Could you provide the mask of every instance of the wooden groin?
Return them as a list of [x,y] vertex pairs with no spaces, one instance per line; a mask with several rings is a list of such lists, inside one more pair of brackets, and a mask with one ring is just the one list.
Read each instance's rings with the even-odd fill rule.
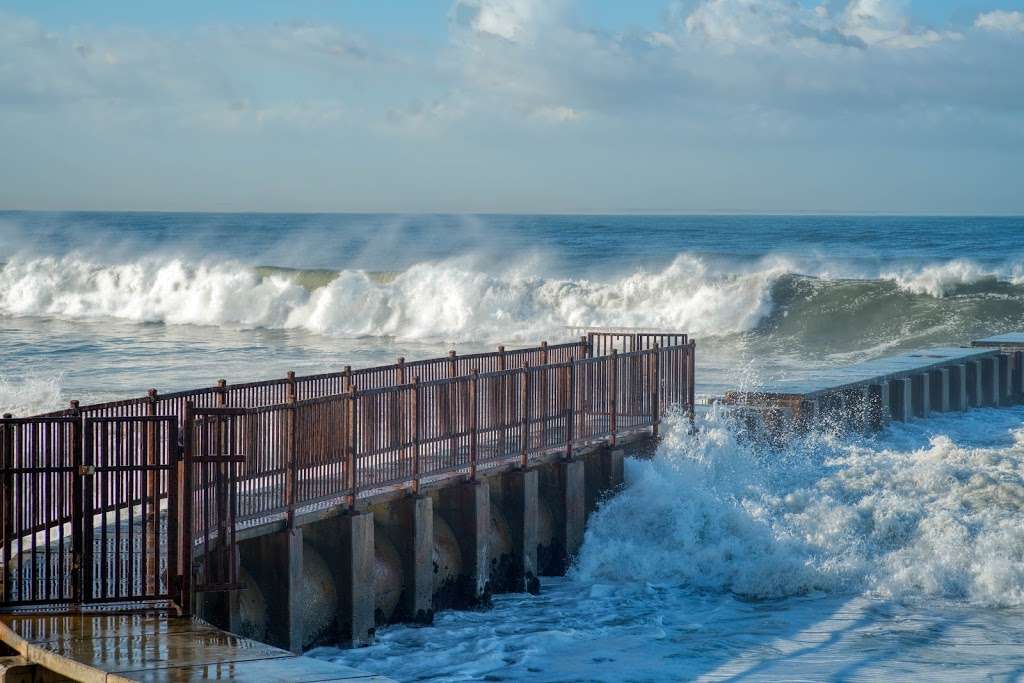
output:
[[[539,574],[563,572],[581,543],[586,516],[601,495],[622,481],[622,443],[656,432],[667,410],[693,411],[695,345],[682,334],[591,330],[575,342],[433,359],[331,373],[210,387],[86,406],[73,402],[69,409],[41,416],[0,418],[0,476],[3,480],[0,611],[166,610],[181,618],[196,614],[227,630],[298,652],[315,643],[368,643],[378,623],[431,620],[434,609],[487,602],[492,591],[536,589]],[[621,354],[607,339],[628,345]]]

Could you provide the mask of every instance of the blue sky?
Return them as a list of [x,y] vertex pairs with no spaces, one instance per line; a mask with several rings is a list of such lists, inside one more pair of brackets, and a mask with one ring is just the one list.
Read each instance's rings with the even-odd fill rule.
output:
[[0,0],[0,144],[7,161],[0,166],[0,208],[339,211],[610,211],[859,211],[957,213],[1024,213],[1020,166],[1024,153],[1024,0],[633,0],[430,0],[375,2],[353,0],[121,2]]

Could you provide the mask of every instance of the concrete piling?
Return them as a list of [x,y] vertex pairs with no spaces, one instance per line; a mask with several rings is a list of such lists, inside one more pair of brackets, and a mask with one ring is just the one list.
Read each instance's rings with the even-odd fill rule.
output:
[[933,408],[941,412],[949,412],[951,409],[951,391],[952,383],[951,378],[952,372],[950,368],[946,367],[938,370],[932,377],[933,387],[933,400],[932,404]]
[[930,374],[926,372],[914,375],[911,379],[913,384],[912,397],[913,415],[918,418],[927,419],[931,411],[930,403],[931,391]]
[[511,531],[514,561],[511,590],[521,590],[535,594],[539,592],[538,547],[539,501],[539,476],[536,469],[510,471],[501,478],[503,506]]
[[913,414],[913,380],[909,377],[889,381],[892,400],[892,416],[895,421],[904,422],[909,422]]
[[438,491],[437,503],[439,511],[453,531],[460,547],[462,563],[462,572],[459,589],[454,596],[455,606],[468,606],[488,603],[490,596],[488,547],[488,539],[490,531],[490,487],[485,479],[465,482]]
[[301,597],[303,572],[303,530],[299,527],[257,537],[241,545],[243,561],[247,567],[251,567],[256,581],[260,584],[266,605],[266,635],[269,643],[297,654],[303,652],[304,640]]
[[373,514],[368,512],[350,512],[332,519],[338,531],[338,550],[335,564],[338,595],[337,626],[338,643],[355,646],[371,644],[376,627],[375,606],[375,530]]
[[397,514],[399,541],[395,544],[400,557],[402,577],[402,592],[398,608],[398,618],[403,621],[424,624],[433,623],[433,557],[434,539],[433,522],[434,518],[433,501],[428,495],[410,495],[394,503]]

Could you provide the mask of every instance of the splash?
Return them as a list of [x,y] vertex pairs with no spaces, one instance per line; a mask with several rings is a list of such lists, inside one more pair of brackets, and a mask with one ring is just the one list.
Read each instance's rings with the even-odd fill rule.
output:
[[[714,410],[704,419],[697,437],[677,424],[670,428],[653,461],[630,461],[627,490],[605,504],[591,521],[575,578],[588,582],[669,584],[757,599],[789,597],[811,593],[858,594],[903,600],[940,598],[993,606],[1024,606],[1024,533],[1019,524],[1024,502],[1024,432],[1020,409],[1010,414],[988,411],[945,421],[950,433],[929,436],[918,427],[899,427],[886,442],[863,439],[844,441],[818,435],[788,452],[761,452],[739,442],[727,419]],[[972,444],[978,433],[1004,435],[999,444]]]
[[20,417],[51,411],[60,408],[64,402],[62,397],[63,375],[53,376],[31,375],[26,377],[15,378],[0,376],[0,414],[8,413]]

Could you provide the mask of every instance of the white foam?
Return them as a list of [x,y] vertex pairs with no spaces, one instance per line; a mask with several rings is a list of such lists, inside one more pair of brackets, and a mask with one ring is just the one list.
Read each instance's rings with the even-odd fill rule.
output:
[[[897,427],[887,441],[816,439],[783,453],[760,453],[737,441],[726,421],[712,410],[696,438],[677,425],[669,429],[654,461],[629,461],[627,489],[600,509],[590,524],[575,577],[590,582],[674,584],[759,598],[790,596],[811,592],[858,593],[901,599],[938,597],[986,605],[1024,605],[1024,531],[1019,523],[1024,501],[1024,432],[1019,428],[1021,413],[988,411],[938,424],[951,430],[926,440],[920,427]],[[969,445],[976,433],[1006,435],[1002,445]]]
[[111,266],[78,255],[11,259],[0,271],[0,314],[75,319],[108,318],[142,322],[298,329],[339,336],[379,336],[456,341],[563,336],[564,325],[625,325],[658,326],[706,335],[727,334],[752,329],[771,310],[770,286],[788,268],[779,262],[736,271],[712,267],[699,257],[683,254],[661,271],[640,271],[608,281],[545,278],[526,267],[506,267],[499,271],[474,267],[466,261],[419,263],[384,283],[359,270],[342,270],[332,282],[311,292],[285,274],[262,275],[237,262],[199,263],[153,256]]
[[14,378],[0,376],[0,414],[8,413],[20,417],[58,410],[64,403],[62,396],[63,377],[59,375],[55,376],[30,375],[26,377]]

